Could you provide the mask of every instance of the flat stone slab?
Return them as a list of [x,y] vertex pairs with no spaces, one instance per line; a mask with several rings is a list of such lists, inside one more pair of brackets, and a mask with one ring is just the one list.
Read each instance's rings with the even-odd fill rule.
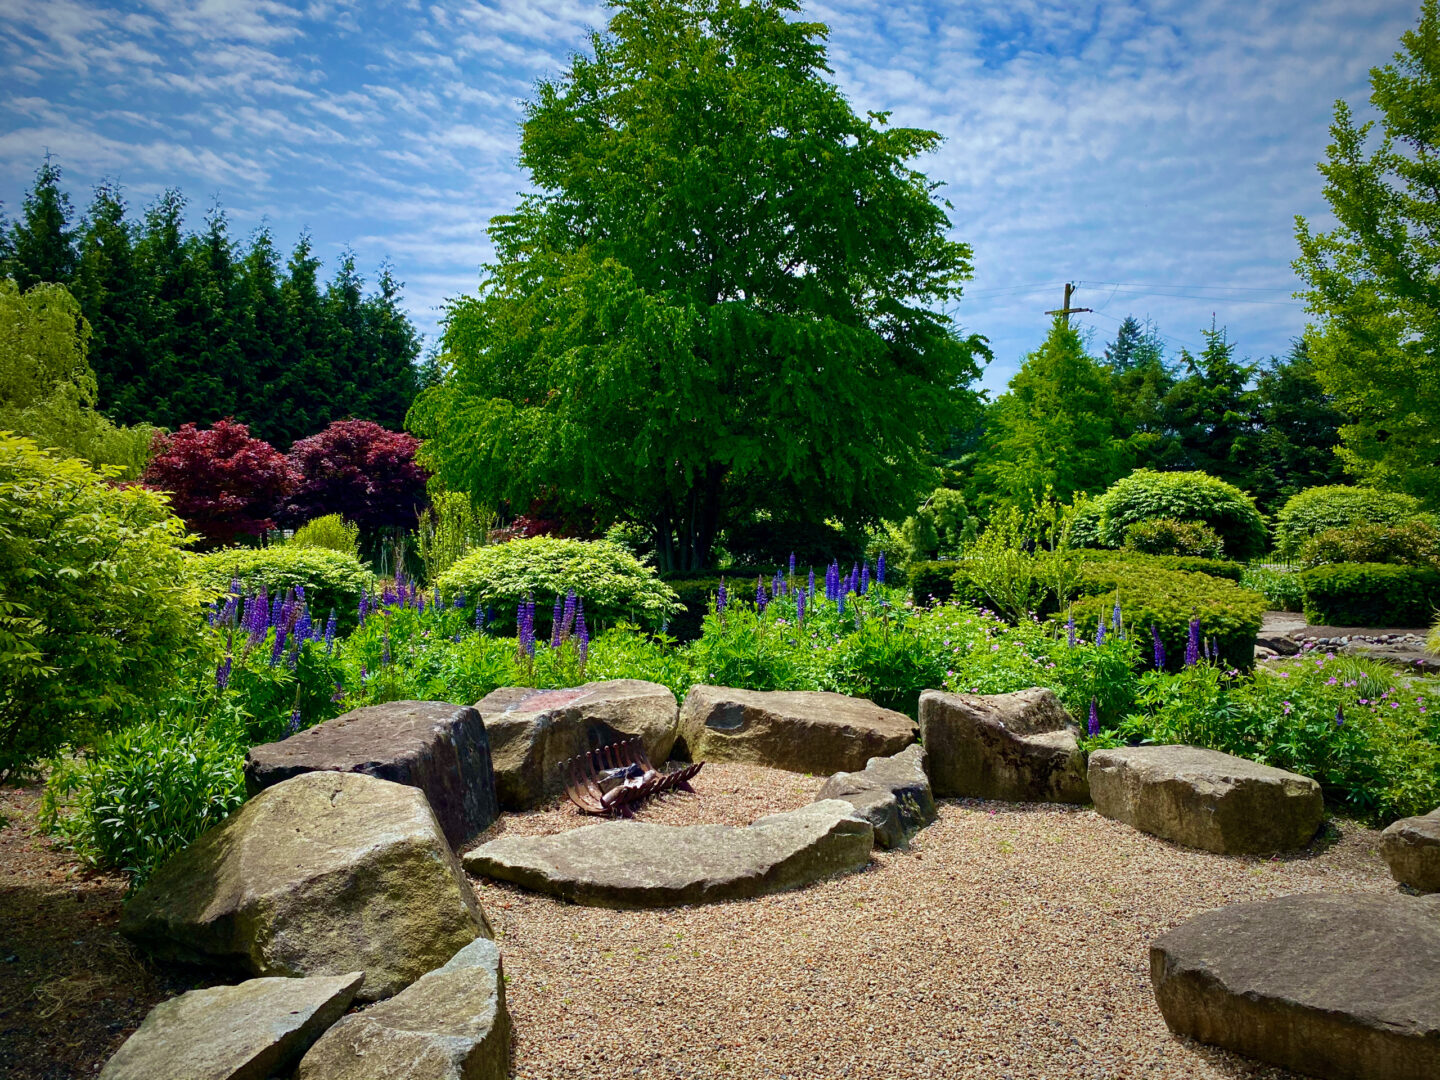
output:
[[992,695],[956,694],[926,689],[920,696],[920,734],[927,751],[931,781],[936,797],[966,797],[1013,801],[1080,803],[1090,800],[1083,758],[1078,745],[1079,729],[1052,691],[1040,687],[1007,694]]
[[357,772],[423,790],[451,845],[457,848],[487,828],[498,815],[489,739],[479,710],[439,702],[399,701],[357,709],[277,742],[255,746],[246,755],[245,776],[248,796],[307,771]]
[[1212,750],[1177,745],[1100,750],[1089,755],[1089,785],[1097,812],[1169,841],[1222,854],[1263,854],[1304,847],[1311,842],[1325,815],[1320,787],[1313,779]]
[[288,1067],[345,1012],[365,978],[361,972],[331,977],[289,978],[259,978],[233,985],[191,991],[158,1004],[101,1070],[101,1080],[265,1080]]
[[1440,1075],[1440,904],[1404,895],[1306,894],[1226,907],[1197,916],[1156,939],[1150,950],[1151,979],[1159,1009],[1173,1032],[1309,1075],[1340,1080],[1433,1080]]
[[577,687],[552,690],[502,686],[476,704],[489,736],[499,807],[504,810],[529,810],[564,791],[562,763],[606,744],[639,738],[651,762],[661,767],[668,759],[676,737],[677,703],[671,691],[661,684],[629,679],[593,682]]
[[926,768],[926,750],[918,742],[893,756],[871,758],[861,772],[841,772],[830,777],[817,795],[817,800],[840,799],[850,803],[859,815],[871,823],[875,830],[875,842],[878,847],[891,848],[903,846],[921,829],[936,819],[937,812]]
[[918,728],[907,715],[878,706],[870,700],[826,692],[754,691],[698,684],[689,691],[680,710],[679,735],[690,760],[737,762],[817,775],[862,770],[870,757],[894,755],[915,741]]
[[505,1001],[501,954],[495,942],[481,938],[462,949],[442,967],[428,973],[394,997],[338,1021],[307,1053],[296,1071],[296,1080],[371,1080],[376,1077],[403,1077],[409,1080],[506,1080],[509,1065],[510,1023]]
[[1407,818],[1395,822],[1383,831],[1381,839],[1381,852],[1395,880],[1421,892],[1430,893],[1440,892],[1440,808],[1427,815]]
[[826,800],[789,812],[766,816],[747,826],[704,825],[680,827],[634,822],[607,822],[544,837],[501,837],[466,854],[464,864],[469,873],[509,882],[582,905],[612,908],[657,908],[740,899],[792,889],[869,863],[874,828],[843,800]]
[[331,975],[362,970],[367,978],[356,997],[366,1001],[390,996],[445,961],[478,936],[493,936],[473,890],[421,790],[360,774],[323,771],[306,773],[266,789],[170,860],[124,905],[119,930],[157,956],[170,960],[224,966],[255,976]]

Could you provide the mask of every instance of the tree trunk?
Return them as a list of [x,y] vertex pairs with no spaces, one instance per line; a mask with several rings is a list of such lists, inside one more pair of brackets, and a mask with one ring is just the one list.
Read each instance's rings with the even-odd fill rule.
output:
[[710,465],[700,481],[687,492],[673,511],[661,512],[654,524],[658,564],[663,573],[697,573],[709,568],[712,559],[714,543],[719,531],[722,509],[721,500],[724,471],[720,465]]

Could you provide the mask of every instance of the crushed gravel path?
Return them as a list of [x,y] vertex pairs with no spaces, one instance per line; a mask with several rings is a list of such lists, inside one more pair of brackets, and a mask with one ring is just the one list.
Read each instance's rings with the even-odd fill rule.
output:
[[[1286,1072],[1171,1037],[1155,1007],[1148,978],[1148,943],[1193,914],[1232,903],[1316,890],[1393,892],[1394,886],[1377,853],[1378,834],[1342,821],[1339,833],[1303,855],[1280,859],[1227,858],[1178,848],[1080,808],[962,801],[943,801],[939,818],[905,852],[877,852],[868,870],[799,891],[740,902],[656,912],[620,912],[571,906],[503,885],[480,883],[482,901],[501,938],[515,1040],[514,1077],[524,1080],[609,1077],[899,1078],[1194,1078],[1200,1080],[1290,1077]],[[741,766],[707,766],[697,786],[710,797],[645,810],[644,819],[676,824],[716,821],[738,824],[809,801],[821,780]],[[510,815],[489,835],[552,832],[594,821],[554,806],[530,815]]]

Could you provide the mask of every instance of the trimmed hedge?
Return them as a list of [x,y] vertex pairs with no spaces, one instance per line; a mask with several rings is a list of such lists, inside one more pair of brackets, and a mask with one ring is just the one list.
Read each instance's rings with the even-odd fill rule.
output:
[[1355,525],[1324,530],[1305,542],[1300,549],[1300,560],[1306,568],[1326,564],[1357,563],[1387,563],[1440,569],[1440,528],[1422,516],[1394,525]]
[[963,563],[957,560],[941,560],[909,564],[908,571],[912,598],[916,604],[928,604],[932,598],[937,602],[944,603],[952,599],[956,591],[955,576],[963,567]]
[[1274,527],[1276,550],[1282,557],[1293,558],[1306,540],[1328,529],[1359,525],[1392,525],[1414,517],[1421,512],[1420,500],[1405,494],[1380,491],[1372,488],[1329,485],[1307,489],[1292,496],[1276,514]]
[[1440,606],[1440,572],[1430,568],[1403,566],[1385,563],[1341,563],[1321,566],[1301,571],[1299,577],[1304,596],[1304,613],[1308,622],[1315,625],[1374,627],[1417,627],[1430,624]]
[[1074,552],[1075,556],[1086,561],[1100,561],[1120,564],[1127,563],[1143,568],[1198,573],[1239,583],[1244,572],[1244,564],[1228,559],[1214,559],[1186,556],[1158,556],[1129,551],[1087,550]]
[[1224,540],[1225,555],[1245,561],[1264,552],[1268,540],[1264,520],[1251,497],[1235,486],[1200,471],[1160,472],[1141,469],[1116,482],[1099,499],[1101,514],[1098,532],[1101,542],[1110,547],[1120,547],[1127,531],[1135,523],[1158,519],[1204,523]]
[[282,592],[303,585],[312,617],[322,621],[334,608],[340,630],[347,632],[356,626],[360,594],[372,584],[373,576],[353,554],[321,548],[285,546],[260,549],[230,548],[190,557],[197,577],[203,586],[227,593],[233,580],[239,579],[246,594],[257,592],[263,583],[268,593]]

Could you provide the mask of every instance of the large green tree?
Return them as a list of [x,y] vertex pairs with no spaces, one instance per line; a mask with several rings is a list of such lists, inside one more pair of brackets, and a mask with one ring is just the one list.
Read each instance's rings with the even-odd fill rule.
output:
[[1330,232],[1318,233],[1301,217],[1295,225],[1301,254],[1294,265],[1308,286],[1305,296],[1315,321],[1305,336],[1318,378],[1350,420],[1341,430],[1340,454],[1348,470],[1366,483],[1409,492],[1440,508],[1440,248],[1435,239],[1440,220],[1440,8],[1435,0],[1424,0],[1418,27],[1404,34],[1393,63],[1371,70],[1371,102],[1380,115],[1377,140],[1374,123],[1356,124],[1349,106],[1338,101],[1326,160],[1318,166],[1326,181],[1324,194],[1338,223]]
[[788,520],[856,522],[903,515],[935,478],[930,451],[973,410],[983,339],[962,336],[948,316],[970,271],[970,248],[946,237],[949,224],[934,183],[909,163],[941,142],[935,132],[889,126],[883,114],[857,115],[828,76],[824,25],[799,20],[796,0],[617,0],[608,26],[557,80],[542,82],[526,111],[519,158],[539,191],[490,228],[498,255],[476,295],[456,301],[448,311],[442,384],[425,392],[410,413],[411,428],[427,439],[422,458],[447,484],[488,504],[528,505],[530,500],[642,522],[652,529],[663,568],[703,569],[726,522],[765,511]]
[[1224,327],[1201,331],[1206,345],[1197,357],[1182,349],[1179,364],[1181,374],[1160,402],[1163,421],[1169,437],[1159,464],[1164,469],[1198,470],[1235,484],[1244,484],[1246,468],[1237,451],[1236,443],[1254,429],[1255,396],[1250,384],[1257,366],[1234,358],[1235,344],[1229,341]]

